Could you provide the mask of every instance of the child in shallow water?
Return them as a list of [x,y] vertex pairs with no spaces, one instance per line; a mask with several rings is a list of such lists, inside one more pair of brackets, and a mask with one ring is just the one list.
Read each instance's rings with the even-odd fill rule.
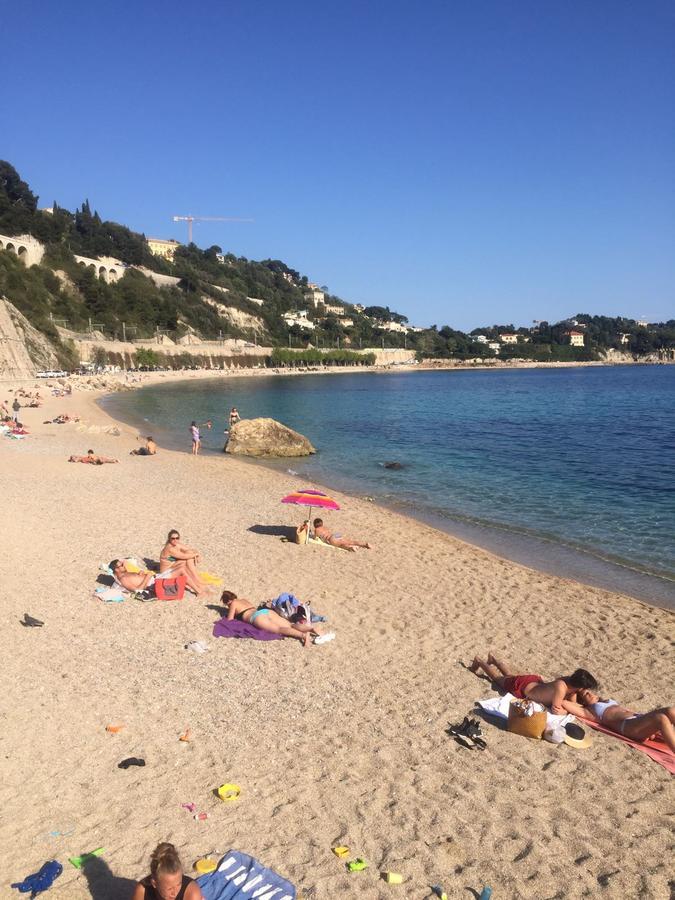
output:
[[164,841],[156,847],[151,856],[150,867],[150,875],[138,882],[134,890],[131,900],[203,900],[203,895],[197,883],[192,879],[184,874],[179,856],[174,845]]

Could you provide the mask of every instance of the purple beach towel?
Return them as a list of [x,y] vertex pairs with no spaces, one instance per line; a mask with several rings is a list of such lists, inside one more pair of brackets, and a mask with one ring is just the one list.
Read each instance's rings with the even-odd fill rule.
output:
[[262,631],[249,623],[237,620],[227,620],[224,616],[214,624],[213,631],[213,637],[238,638],[249,638],[264,641],[282,639],[282,636],[270,632]]

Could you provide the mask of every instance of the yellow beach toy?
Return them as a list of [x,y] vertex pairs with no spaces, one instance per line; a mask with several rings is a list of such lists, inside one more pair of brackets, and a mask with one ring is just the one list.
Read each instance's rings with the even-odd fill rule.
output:
[[207,571],[198,571],[198,576],[205,584],[218,585],[223,585],[223,578],[216,576],[211,573]]
[[332,848],[332,852],[339,858],[343,858],[349,855],[350,851],[349,847],[345,846],[337,846]]
[[238,799],[242,790],[238,785],[230,783],[225,783],[218,788],[217,792],[220,799],[225,802],[233,801]]
[[201,875],[210,873],[216,870],[217,866],[217,862],[214,858],[206,857],[205,858],[201,858],[194,863],[194,869]]

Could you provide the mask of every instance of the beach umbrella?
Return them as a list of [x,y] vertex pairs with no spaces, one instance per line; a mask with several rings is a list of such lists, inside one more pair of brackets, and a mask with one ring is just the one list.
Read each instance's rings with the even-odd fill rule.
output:
[[339,510],[341,506],[331,497],[323,492],[310,489],[303,489],[288,495],[281,500],[282,503],[292,504],[309,507],[308,519],[311,521],[311,515],[312,507],[318,507],[324,509]]

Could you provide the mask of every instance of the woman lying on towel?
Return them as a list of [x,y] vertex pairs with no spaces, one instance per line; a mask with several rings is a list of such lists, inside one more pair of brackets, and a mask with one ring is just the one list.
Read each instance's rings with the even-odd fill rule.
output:
[[221,602],[227,610],[227,619],[244,621],[259,629],[286,637],[292,637],[302,642],[306,648],[309,644],[311,636],[317,636],[321,634],[310,624],[292,624],[271,609],[256,607],[251,601],[238,598],[232,591],[224,590],[221,596]]
[[610,699],[603,700],[591,690],[583,689],[577,693],[578,702],[563,700],[562,705],[570,714],[596,722],[608,729],[635,741],[642,741],[659,735],[670,749],[675,753],[675,706],[658,708],[646,713],[638,713],[619,704],[616,700]]

